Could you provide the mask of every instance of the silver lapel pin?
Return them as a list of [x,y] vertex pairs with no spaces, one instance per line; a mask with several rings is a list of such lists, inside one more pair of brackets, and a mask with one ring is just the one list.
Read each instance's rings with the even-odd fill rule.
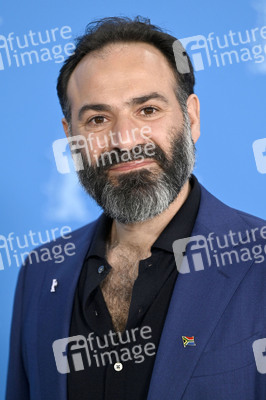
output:
[[50,291],[51,292],[55,292],[56,290],[57,285],[58,287],[58,283],[57,279],[53,279],[52,284]]

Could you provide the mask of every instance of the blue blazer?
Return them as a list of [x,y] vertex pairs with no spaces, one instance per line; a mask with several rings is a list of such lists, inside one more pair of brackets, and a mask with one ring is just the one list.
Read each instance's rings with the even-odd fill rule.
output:
[[[258,234],[266,222],[257,218],[224,205],[201,186],[201,203],[192,236],[199,235],[207,238],[209,234],[220,237],[229,231],[238,232],[253,231],[257,235],[256,242],[233,246],[225,251],[236,251],[241,253],[241,261],[231,255],[231,262],[220,266],[214,265],[198,271],[191,269],[189,273],[180,273],[175,285],[161,337],[150,384],[148,400],[266,400],[266,375],[257,371],[252,345],[256,339],[266,338],[266,262],[247,256],[247,251],[255,244],[264,248],[266,241]],[[67,400],[67,374],[58,373],[52,348],[53,341],[68,337],[74,294],[85,256],[90,245],[97,223],[95,221],[73,232],[69,241],[75,243],[76,254],[66,258],[62,264],[51,261],[25,265],[21,268],[16,291],[11,335],[9,368],[6,400]],[[182,336],[194,336],[195,346],[184,346]],[[54,293],[50,292],[53,279],[57,279],[58,285]],[[66,239],[59,238],[55,243],[65,245]],[[193,250],[191,246],[187,251],[187,258]],[[54,246],[54,241],[43,247]],[[248,250],[241,252],[241,246]],[[88,394],[88,400],[94,398]]]

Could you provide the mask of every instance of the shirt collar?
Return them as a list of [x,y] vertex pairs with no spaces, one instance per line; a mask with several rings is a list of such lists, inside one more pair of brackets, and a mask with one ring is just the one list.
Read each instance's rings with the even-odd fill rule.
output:
[[194,226],[196,219],[199,207],[201,195],[201,191],[199,183],[196,177],[193,174],[190,179],[191,190],[185,202],[165,228],[157,239],[153,244],[152,248],[159,248],[165,250],[169,252],[173,252],[172,245],[175,240],[182,239],[190,236]]
[[106,242],[108,238],[111,228],[113,220],[104,213],[100,216],[99,220],[93,239],[88,253],[86,259],[92,256],[97,256],[103,258],[105,258],[106,252]]

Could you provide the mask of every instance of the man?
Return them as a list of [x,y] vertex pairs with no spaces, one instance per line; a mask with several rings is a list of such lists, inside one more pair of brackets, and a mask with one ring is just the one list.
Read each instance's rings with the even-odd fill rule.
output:
[[[100,218],[71,234],[78,252],[59,266],[52,261],[35,265],[29,263],[21,269],[16,295],[12,328],[7,399],[50,399],[201,400],[237,400],[266,399],[265,365],[260,341],[266,337],[265,252],[265,221],[228,207],[208,193],[192,174],[195,158],[195,144],[200,134],[199,101],[194,92],[194,75],[190,60],[184,51],[173,53],[174,38],[142,19],[108,18],[89,26],[85,35],[78,40],[76,51],[65,63],[60,72],[57,89],[64,116],[63,126],[72,150],[81,184],[105,211]],[[77,151],[81,146],[82,161]]]

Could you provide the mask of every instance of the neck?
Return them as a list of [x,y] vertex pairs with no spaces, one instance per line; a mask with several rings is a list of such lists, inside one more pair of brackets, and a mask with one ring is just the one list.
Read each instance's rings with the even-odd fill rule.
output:
[[149,220],[141,222],[129,224],[123,224],[115,220],[113,221],[110,238],[110,246],[119,245],[127,247],[132,245],[148,251],[174,216],[182,206],[186,200],[191,190],[189,180],[187,180],[176,199],[171,204],[164,212]]

